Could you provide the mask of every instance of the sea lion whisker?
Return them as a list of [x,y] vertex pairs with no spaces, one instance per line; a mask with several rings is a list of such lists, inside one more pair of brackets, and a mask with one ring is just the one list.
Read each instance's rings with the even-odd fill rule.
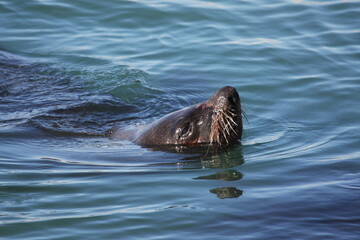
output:
[[231,135],[230,128],[231,127],[232,129],[231,125],[227,119],[225,119],[226,123],[225,121],[224,131],[225,129],[224,134],[227,134],[229,137]]
[[218,119],[219,125],[222,129],[223,128],[225,124],[224,119],[221,117],[219,117],[219,121]]
[[216,142],[215,135],[215,129],[217,128],[213,127],[212,128],[211,135],[210,139],[211,143],[212,144]]
[[234,118],[228,117],[226,117],[227,122],[228,121],[233,119]]
[[222,124],[222,128],[225,128],[225,130],[227,126],[225,125],[227,125],[223,117],[220,118],[221,121],[220,121]]
[[231,124],[229,124],[230,127],[233,132],[237,135],[239,134],[236,132]]
[[241,113],[245,118],[247,123],[249,124],[249,121],[246,113],[241,107],[240,111],[241,109]]
[[227,135],[223,133],[223,135],[225,139],[227,144],[229,144],[229,142],[226,136]]
[[[237,135],[238,135],[236,131],[234,129],[231,123],[228,119],[226,119],[228,127]],[[229,134],[230,136],[230,133]]]
[[232,117],[227,114],[228,113],[223,112],[223,113],[227,118],[231,118]]
[[236,117],[238,115],[233,112],[229,110],[228,113],[229,114],[233,117]]
[[231,118],[228,119],[236,126],[238,126],[238,124]]
[[230,129],[228,128],[231,128],[232,130],[233,126],[232,128],[231,124],[227,118],[226,117],[225,122],[226,122],[225,129],[228,135],[230,136]]

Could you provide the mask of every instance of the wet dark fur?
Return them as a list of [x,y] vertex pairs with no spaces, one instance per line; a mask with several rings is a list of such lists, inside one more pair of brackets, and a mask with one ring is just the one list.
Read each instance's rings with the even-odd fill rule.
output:
[[234,87],[226,86],[219,90],[206,101],[169,114],[150,124],[136,129],[119,131],[115,131],[112,135],[114,137],[130,140],[141,145],[184,145],[189,146],[206,144],[211,145],[224,146],[229,145],[241,139],[243,127],[242,120],[242,113],[239,94]]

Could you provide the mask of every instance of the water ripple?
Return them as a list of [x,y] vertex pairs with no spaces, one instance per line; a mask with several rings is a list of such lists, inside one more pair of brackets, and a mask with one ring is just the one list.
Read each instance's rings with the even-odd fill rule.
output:
[[[106,2],[86,1],[5,1],[0,2],[0,174],[0,235],[8,239],[99,239],[134,238],[143,239],[166,238],[233,239],[239,236],[250,239],[336,239],[340,236],[356,239],[359,235],[358,224],[359,156],[360,137],[359,124],[360,114],[356,103],[360,102],[359,73],[359,1],[309,0],[275,1],[174,1],[166,0]],[[172,149],[142,148],[130,142],[113,140],[101,136],[110,127],[147,123],[170,112],[204,100],[223,85],[233,85],[239,92],[250,123],[245,123],[244,140],[220,153],[203,155],[198,152],[176,152]]]

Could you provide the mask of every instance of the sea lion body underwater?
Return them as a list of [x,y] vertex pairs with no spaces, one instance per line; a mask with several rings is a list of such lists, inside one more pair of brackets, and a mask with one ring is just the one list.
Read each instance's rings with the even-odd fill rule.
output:
[[170,145],[184,145],[188,146],[201,145],[209,145],[224,146],[232,144],[241,139],[243,127],[242,120],[242,112],[239,94],[234,87],[227,86],[220,89],[215,93],[206,101],[200,103],[171,113],[145,126],[128,130],[118,130],[110,132],[111,137],[132,141],[140,145],[147,146]]

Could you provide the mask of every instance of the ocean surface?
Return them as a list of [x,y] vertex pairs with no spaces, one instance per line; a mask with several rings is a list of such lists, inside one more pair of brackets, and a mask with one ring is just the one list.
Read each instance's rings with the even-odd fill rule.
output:
[[[356,0],[259,0],[229,1],[187,0],[183,1],[141,0],[108,1],[82,0],[0,0],[0,239],[28,240],[51,239],[324,239],[360,239],[360,1]],[[163,115],[205,100],[218,89],[227,85],[234,86],[239,92],[248,120],[244,122],[244,136],[241,142],[223,151],[206,154],[200,151],[181,152],[144,148],[130,142],[109,138],[103,135],[109,128],[150,123]]]

